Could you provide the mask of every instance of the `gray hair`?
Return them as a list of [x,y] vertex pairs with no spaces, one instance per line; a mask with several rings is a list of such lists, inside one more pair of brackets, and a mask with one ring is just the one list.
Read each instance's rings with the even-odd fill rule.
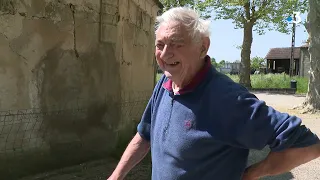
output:
[[162,15],[157,17],[156,20],[156,33],[158,29],[163,23],[171,22],[169,21],[181,22],[186,28],[188,32],[190,37],[193,41],[197,42],[201,41],[201,38],[205,37],[209,37],[210,35],[209,26],[210,28],[210,21],[206,20],[200,18],[200,16],[195,10],[185,7],[177,7],[170,9],[162,14]]

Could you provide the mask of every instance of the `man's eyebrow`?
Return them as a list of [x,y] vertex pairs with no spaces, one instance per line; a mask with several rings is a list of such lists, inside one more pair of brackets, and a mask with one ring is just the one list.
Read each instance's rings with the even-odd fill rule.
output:
[[181,37],[172,37],[169,39],[165,40],[159,39],[155,41],[156,45],[158,43],[165,43],[165,41],[169,42],[180,43],[184,43],[185,41],[185,39]]
[[159,43],[163,43],[163,41],[161,40],[157,40],[156,39],[155,44]]
[[174,42],[184,43],[182,42],[184,42],[184,38],[180,37],[174,37],[170,39]]

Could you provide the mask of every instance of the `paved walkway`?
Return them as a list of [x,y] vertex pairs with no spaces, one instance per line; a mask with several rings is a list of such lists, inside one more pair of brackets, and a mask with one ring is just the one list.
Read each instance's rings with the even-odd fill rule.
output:
[[[113,160],[102,160],[100,161],[91,162],[63,169],[42,174],[28,178],[22,180],[91,180],[106,179],[107,174],[110,174],[117,162]],[[299,112],[295,110],[292,110],[293,107],[302,103],[305,97],[298,97],[290,95],[271,95],[260,93],[256,93],[258,98],[265,101],[269,105],[280,111],[299,116],[303,119],[303,123],[309,127],[313,131],[320,136],[320,115],[315,115],[299,114]],[[292,180],[290,179],[299,180],[320,180],[320,158],[318,159],[303,165],[295,169],[290,172],[274,177],[269,177],[263,179],[265,180]],[[144,163],[140,163],[129,175],[126,179],[129,180],[150,180],[150,165],[149,161]],[[268,153],[268,149],[264,149],[263,151],[252,151],[250,155],[249,162],[253,163],[259,161],[265,157]]]

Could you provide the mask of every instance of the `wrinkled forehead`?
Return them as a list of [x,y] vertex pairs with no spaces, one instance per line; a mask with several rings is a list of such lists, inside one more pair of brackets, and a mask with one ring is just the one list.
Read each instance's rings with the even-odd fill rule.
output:
[[181,42],[185,42],[189,41],[189,37],[186,29],[185,26],[178,22],[168,22],[170,23],[165,23],[161,24],[156,32],[156,41],[168,41]]

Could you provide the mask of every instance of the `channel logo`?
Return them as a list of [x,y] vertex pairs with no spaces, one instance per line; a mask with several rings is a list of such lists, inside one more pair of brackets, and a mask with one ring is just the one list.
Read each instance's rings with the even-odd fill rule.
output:
[[300,12],[293,12],[294,17],[295,15],[296,20],[294,20],[293,16],[290,16],[286,18],[286,21],[290,23],[293,23],[297,24],[301,22],[302,21],[300,16]]

